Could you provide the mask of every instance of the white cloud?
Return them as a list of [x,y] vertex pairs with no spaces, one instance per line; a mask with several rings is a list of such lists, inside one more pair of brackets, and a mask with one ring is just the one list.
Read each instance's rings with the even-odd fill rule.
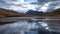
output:
[[57,6],[53,9],[57,9],[60,8],[60,4],[59,6]]
[[[50,7],[53,2],[48,2],[41,5],[38,5],[38,4],[30,4],[31,2],[37,2],[37,0],[2,0],[3,2],[0,2],[0,8],[2,7],[2,8],[6,8],[6,9],[14,10],[18,12],[24,12],[25,13],[27,11],[32,9],[32,10],[38,10],[38,11],[41,11],[42,10],[44,12],[48,11],[48,9],[52,9]],[[57,8],[58,6],[53,6]],[[58,4],[57,0],[55,3],[57,3]],[[3,2],[5,2],[3,3]],[[59,3],[60,3],[60,2]]]
[[39,11],[43,11],[44,12],[49,11],[60,8],[60,1],[56,1],[52,2],[53,1],[49,2],[48,2],[41,6],[41,9],[40,7]]
[[[12,10],[14,10],[20,12],[24,12],[22,11],[26,12],[26,11],[31,9],[34,10],[37,6],[38,5],[33,5],[29,3],[32,1],[32,0],[27,2],[24,2],[24,0],[13,0],[15,1],[11,0],[4,0],[2,1],[6,3],[2,3],[0,4],[1,6],[0,7],[5,8]],[[33,0],[34,1],[36,0]]]

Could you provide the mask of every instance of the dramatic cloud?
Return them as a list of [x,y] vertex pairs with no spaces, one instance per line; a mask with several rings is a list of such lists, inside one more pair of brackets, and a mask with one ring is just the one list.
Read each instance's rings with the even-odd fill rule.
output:
[[[59,6],[59,4],[60,2],[58,2],[59,0],[58,1],[54,0],[55,1],[57,2],[53,2],[52,1],[53,0],[0,0],[0,8],[3,8],[13,10],[19,12],[23,12],[21,13],[25,12],[24,13],[29,10],[36,10],[46,12],[46,11],[54,9],[54,8],[58,8]],[[48,1],[50,1],[52,2],[50,2]],[[56,5],[57,5],[57,6],[56,7]],[[54,7],[53,8],[53,6],[54,6]],[[53,9],[51,9],[51,8],[52,8]]]
[[34,10],[36,6],[37,8],[37,5],[32,4],[34,5],[30,4],[33,2],[37,2],[37,0],[0,0],[0,8],[4,8],[17,11],[20,12],[24,12],[22,11],[26,12],[26,11],[31,9]]
[[45,0],[46,1],[40,0],[42,1],[38,0],[40,4],[41,1],[43,5],[41,6],[39,11],[44,11],[42,12],[50,11],[55,9],[60,8],[60,0],[53,0],[55,1],[51,0],[50,1],[48,0],[49,1]]

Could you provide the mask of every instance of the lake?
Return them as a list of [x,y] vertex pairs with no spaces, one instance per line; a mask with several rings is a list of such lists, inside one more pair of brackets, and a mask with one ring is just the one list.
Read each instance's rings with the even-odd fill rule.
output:
[[[59,25],[60,20],[58,19],[34,19],[36,18],[32,19],[26,19],[28,20],[22,19],[21,21],[21,18],[17,20],[13,23],[6,24],[2,25],[0,25],[0,34],[60,34],[60,23]],[[8,21],[8,20],[7,19],[7,21]],[[54,25],[54,23],[55,23],[55,24]]]

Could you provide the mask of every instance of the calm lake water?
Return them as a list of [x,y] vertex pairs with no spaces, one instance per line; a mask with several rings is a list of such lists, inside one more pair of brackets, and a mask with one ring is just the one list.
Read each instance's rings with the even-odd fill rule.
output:
[[19,20],[13,23],[6,24],[4,25],[0,25],[0,34],[60,34],[60,28],[50,27],[48,23],[46,23],[42,20],[34,19],[30,19],[32,20]]

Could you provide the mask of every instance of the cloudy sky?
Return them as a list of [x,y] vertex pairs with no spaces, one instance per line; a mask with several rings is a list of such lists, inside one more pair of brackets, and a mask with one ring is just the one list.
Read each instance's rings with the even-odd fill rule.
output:
[[[56,9],[54,8],[59,8],[60,6],[59,7],[60,3],[59,5],[60,1],[58,0],[0,0],[0,8],[3,8],[16,11],[19,12],[25,13],[26,12],[29,10],[36,10],[45,12],[49,10]],[[51,8],[53,9],[50,9]]]

